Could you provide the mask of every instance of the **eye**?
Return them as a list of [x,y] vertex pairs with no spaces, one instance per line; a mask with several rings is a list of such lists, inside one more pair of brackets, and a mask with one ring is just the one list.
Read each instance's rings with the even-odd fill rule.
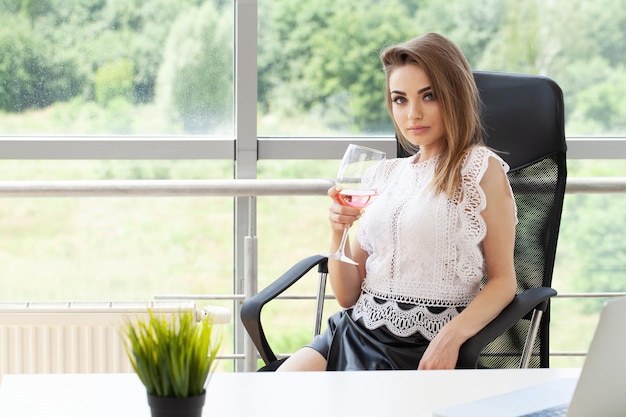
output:
[[431,92],[424,94],[423,99],[426,101],[435,101],[435,97],[433,93]]
[[407,101],[406,97],[402,96],[396,96],[392,98],[391,101],[396,104],[402,104],[407,102]]

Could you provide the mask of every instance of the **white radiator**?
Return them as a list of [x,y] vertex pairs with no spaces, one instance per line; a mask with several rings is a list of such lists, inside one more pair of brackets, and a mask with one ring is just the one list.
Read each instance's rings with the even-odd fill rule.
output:
[[[133,372],[126,354],[120,328],[125,319],[146,315],[149,308],[158,313],[174,313],[183,310],[194,310],[199,321],[207,312],[196,309],[193,302],[161,301],[140,302],[106,302],[42,303],[38,302],[24,303],[0,303],[0,381],[3,374],[14,373],[104,373]],[[224,321],[224,317],[216,317],[217,321]]]

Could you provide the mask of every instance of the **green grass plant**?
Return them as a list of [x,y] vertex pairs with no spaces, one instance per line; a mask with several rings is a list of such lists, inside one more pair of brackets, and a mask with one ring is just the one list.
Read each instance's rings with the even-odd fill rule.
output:
[[221,338],[215,336],[213,324],[208,318],[197,324],[192,311],[184,311],[171,315],[157,315],[150,309],[148,319],[129,320],[125,325],[125,345],[127,354],[135,371],[146,388],[148,394],[161,397],[174,397],[181,398],[197,396],[204,392],[210,374],[213,370],[217,353],[221,344]]

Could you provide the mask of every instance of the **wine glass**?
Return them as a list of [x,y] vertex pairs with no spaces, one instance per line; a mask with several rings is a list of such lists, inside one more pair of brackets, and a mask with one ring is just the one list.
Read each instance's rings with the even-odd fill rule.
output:
[[[377,183],[381,177],[381,171],[383,167],[386,156],[384,152],[354,144],[350,144],[345,153],[338,171],[336,182],[336,186],[340,188],[339,197],[339,202],[344,205],[362,209],[374,201],[378,194]],[[338,250],[334,253],[324,254],[329,258],[357,265],[359,264],[344,254],[344,250],[349,234],[349,226],[346,224]]]

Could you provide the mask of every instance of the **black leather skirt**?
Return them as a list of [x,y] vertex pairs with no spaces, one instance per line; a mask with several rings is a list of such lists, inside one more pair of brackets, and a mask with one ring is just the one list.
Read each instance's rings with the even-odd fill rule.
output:
[[416,370],[429,341],[419,333],[406,337],[400,337],[392,334],[385,325],[371,331],[364,327],[361,319],[354,321],[351,314],[352,310],[348,309],[337,313],[330,317],[328,321],[328,328],[321,334],[313,339],[309,346],[317,351],[327,359],[327,370],[333,371],[354,370]]

